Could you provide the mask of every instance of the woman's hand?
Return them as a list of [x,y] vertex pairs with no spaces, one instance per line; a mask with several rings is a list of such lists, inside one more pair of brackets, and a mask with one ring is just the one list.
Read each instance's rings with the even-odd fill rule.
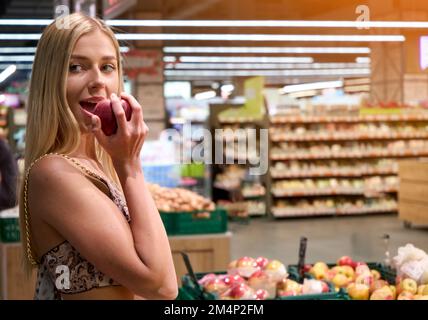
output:
[[146,136],[149,130],[146,124],[144,123],[142,107],[133,96],[125,93],[121,93],[121,98],[127,100],[132,110],[132,115],[130,121],[126,121],[126,116],[121,104],[119,97],[114,92],[111,96],[112,108],[117,122],[118,128],[116,133],[107,137],[101,129],[101,121],[99,117],[95,115],[92,116],[93,127],[93,133],[101,145],[109,154],[113,161],[114,165],[124,166],[133,165],[140,166],[140,153]]

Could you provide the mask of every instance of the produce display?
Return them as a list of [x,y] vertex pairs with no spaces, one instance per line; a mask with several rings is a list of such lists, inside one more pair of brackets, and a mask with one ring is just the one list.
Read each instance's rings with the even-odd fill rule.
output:
[[177,188],[167,188],[154,184],[148,184],[148,187],[153,197],[157,207],[159,211],[164,212],[187,212],[203,210],[211,211],[215,209],[215,204],[210,200],[205,198],[194,192],[185,189]]
[[332,266],[322,262],[318,262],[312,265],[304,265],[304,271],[315,279],[327,281],[335,286],[336,290],[345,289],[350,298],[356,300],[428,300],[428,256],[424,251],[417,248],[410,244],[398,249],[398,253],[393,259],[393,266],[396,271],[396,275],[395,279],[388,279],[382,278],[382,271],[375,268],[370,268],[368,263],[354,261],[350,256],[343,256]]
[[228,267],[227,274],[218,274],[210,273],[206,275],[198,281],[205,291],[216,295],[219,299],[226,300],[257,300],[272,299],[280,297],[293,296],[308,294],[319,294],[329,291],[329,285],[323,281],[312,279],[307,279],[301,284],[289,278],[284,264],[277,260],[270,260],[264,257],[259,257],[255,259],[250,257],[242,257],[231,262]]

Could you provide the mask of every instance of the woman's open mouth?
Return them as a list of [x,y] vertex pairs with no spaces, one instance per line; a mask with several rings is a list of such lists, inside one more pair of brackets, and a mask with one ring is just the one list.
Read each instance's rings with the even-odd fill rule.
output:
[[79,103],[82,109],[92,114],[95,109],[95,108],[97,104],[96,102],[82,101],[79,102]]

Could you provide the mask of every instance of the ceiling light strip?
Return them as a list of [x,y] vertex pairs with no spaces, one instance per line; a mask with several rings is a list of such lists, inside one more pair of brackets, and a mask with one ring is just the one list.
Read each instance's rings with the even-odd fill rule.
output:
[[356,75],[365,76],[370,75],[370,69],[366,68],[362,68],[360,69],[330,69],[308,70],[165,70],[164,73],[165,76],[193,76],[197,77],[214,76],[321,76],[336,75],[341,76]]
[[284,53],[297,54],[337,54],[368,54],[372,51],[367,47],[207,47],[196,47],[176,46],[178,47],[171,46],[167,46],[162,49],[166,53],[190,53],[194,54],[201,53],[276,53],[280,54]]
[[[115,20],[106,20],[106,24],[117,27],[135,26],[148,27],[299,27],[330,28],[428,28],[428,22],[424,21],[372,21],[316,20],[126,20],[119,19]],[[36,25],[43,26],[53,23],[53,19],[0,19],[0,25],[7,26],[32,26]]]
[[[127,34],[116,34],[116,38],[119,40],[150,40],[169,41],[178,40],[185,41],[189,40],[198,41],[290,41],[299,42],[314,41],[325,42],[329,41],[342,42],[401,42],[405,41],[405,37],[401,35],[295,35],[261,34],[162,34],[140,33],[131,33]],[[0,34],[0,40],[39,40],[42,34]]]

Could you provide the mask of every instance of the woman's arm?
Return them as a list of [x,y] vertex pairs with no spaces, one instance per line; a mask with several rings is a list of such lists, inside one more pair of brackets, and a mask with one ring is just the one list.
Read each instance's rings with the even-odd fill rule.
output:
[[98,141],[110,155],[122,186],[131,218],[131,227],[135,248],[142,262],[158,279],[161,283],[158,293],[170,298],[177,294],[177,281],[168,239],[159,213],[152,197],[145,183],[140,161],[140,155],[144,140],[148,132],[148,128],[144,122],[142,108],[135,98],[130,95],[122,93],[121,97],[129,102],[132,109],[132,115],[130,121],[126,120],[125,113],[117,96],[113,94],[111,98],[112,106],[118,125],[117,133],[111,136],[105,136],[101,129],[101,122],[97,116],[93,116],[94,128],[94,134]]
[[131,216],[131,221],[130,225],[134,239],[135,248],[142,262],[150,269],[157,273],[162,282],[159,293],[160,294],[174,299],[177,294],[177,280],[168,239],[159,213],[149,190],[146,185],[139,161],[133,164],[115,163],[115,167],[117,172],[127,201],[127,205]]

